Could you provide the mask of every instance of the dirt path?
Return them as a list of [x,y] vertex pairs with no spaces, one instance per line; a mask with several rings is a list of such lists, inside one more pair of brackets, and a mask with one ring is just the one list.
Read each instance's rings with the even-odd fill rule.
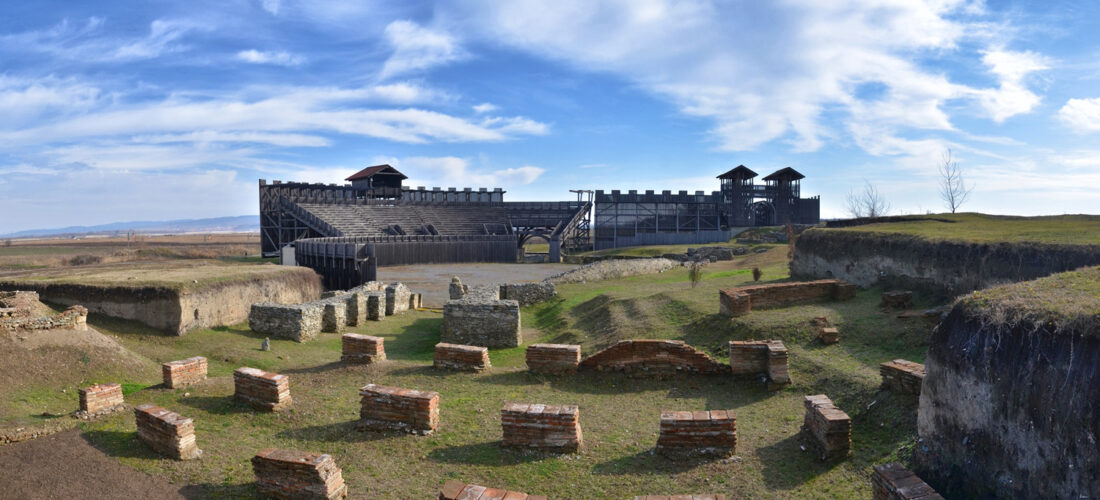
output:
[[0,490],[0,499],[92,498],[130,500],[141,499],[183,499],[178,486],[171,485],[165,479],[153,477],[126,467],[86,442],[76,429],[20,443],[0,447],[0,469],[3,473]]

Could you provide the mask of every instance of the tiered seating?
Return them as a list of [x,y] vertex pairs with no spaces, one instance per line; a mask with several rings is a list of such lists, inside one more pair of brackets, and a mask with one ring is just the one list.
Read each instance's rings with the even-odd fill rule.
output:
[[371,236],[394,235],[393,226],[399,226],[406,235],[428,235],[427,226],[432,225],[440,235],[476,235],[485,234],[485,224],[491,224],[501,227],[510,227],[507,210],[502,207],[414,204],[382,205],[345,205],[302,202],[299,206],[341,231],[347,236]]

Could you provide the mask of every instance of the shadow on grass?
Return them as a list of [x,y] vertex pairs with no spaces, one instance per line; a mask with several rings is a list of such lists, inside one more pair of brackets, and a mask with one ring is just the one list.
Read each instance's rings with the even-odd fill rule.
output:
[[248,413],[254,411],[251,407],[243,403],[236,401],[233,396],[190,396],[179,399],[179,403],[194,408],[202,410],[208,413],[219,415],[228,415],[240,413]]
[[253,483],[233,484],[224,484],[203,483],[187,485],[179,489],[179,494],[188,499],[227,498],[256,498],[256,490]]
[[428,454],[428,458],[438,462],[457,464],[491,466],[512,465],[537,461],[560,455],[556,453],[531,450],[512,449],[500,446],[500,441],[488,441],[490,442],[477,443],[436,449]]
[[763,474],[764,482],[769,489],[788,490],[796,487],[818,476],[826,473],[841,463],[845,459],[835,459],[827,461],[822,461],[818,459],[815,453],[809,450],[803,452],[800,447],[802,443],[800,436],[796,434],[767,447],[758,448],[755,453],[764,467]]
[[393,336],[385,336],[385,346],[387,358],[395,360],[428,361],[432,360],[434,356],[434,346],[439,343],[442,324],[442,318],[422,318],[416,320],[411,324],[403,328],[401,332]]
[[111,457],[123,458],[161,459],[160,455],[138,440],[136,432],[93,430],[84,432],[81,437],[94,447]]
[[356,428],[356,420],[330,424],[288,429],[280,432],[276,435],[282,438],[303,441],[342,442],[368,442],[412,438],[409,434],[398,431],[361,431]]
[[685,458],[670,459],[655,453],[653,448],[641,452],[595,464],[592,468],[593,473],[601,475],[644,474],[676,474],[686,472],[715,460],[710,458],[685,457]]
[[266,335],[252,331],[250,328],[238,326],[237,327],[229,326],[218,326],[209,328],[211,331],[223,333],[229,333],[262,341],[268,335]]
[[307,367],[295,368],[289,368],[281,370],[280,373],[287,374],[299,374],[306,373],[313,374],[322,373],[343,368],[358,366],[371,366],[369,365],[364,365],[346,364],[339,361],[334,361],[325,364]]
[[442,378],[449,376],[466,374],[467,375],[473,375],[471,373],[458,371],[441,369],[437,369],[432,365],[416,365],[393,369],[388,371],[389,374],[397,376],[420,376]]

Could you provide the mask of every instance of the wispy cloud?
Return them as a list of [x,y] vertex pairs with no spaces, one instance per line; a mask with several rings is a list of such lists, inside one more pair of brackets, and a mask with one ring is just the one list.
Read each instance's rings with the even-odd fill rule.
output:
[[74,23],[64,20],[51,28],[1,36],[0,41],[7,51],[36,52],[48,54],[53,57],[86,63],[93,62],[109,62],[118,63],[157,58],[162,55],[188,49],[180,40],[188,34],[197,31],[206,31],[208,27],[184,20],[160,19],[151,22],[145,36],[119,36],[106,29],[107,23],[103,18],[93,17],[82,23]]
[[254,64],[267,64],[291,67],[300,65],[304,62],[304,58],[300,56],[281,51],[260,51],[253,49],[237,52],[237,59]]
[[1075,98],[1068,100],[1058,112],[1058,116],[1061,121],[1073,130],[1080,133],[1096,132],[1100,130],[1100,98]]
[[539,167],[528,165],[498,169],[473,168],[468,159],[449,156],[447,157],[427,157],[387,158],[381,159],[397,167],[408,167],[408,172],[414,172],[414,177],[408,181],[408,185],[441,186],[500,187],[519,186],[529,184],[537,180],[546,170]]
[[401,20],[390,23],[385,30],[385,36],[393,51],[392,55],[386,60],[379,74],[379,78],[384,80],[407,73],[425,70],[437,66],[449,63],[465,58],[467,54],[454,37],[445,32],[421,26],[410,21]]

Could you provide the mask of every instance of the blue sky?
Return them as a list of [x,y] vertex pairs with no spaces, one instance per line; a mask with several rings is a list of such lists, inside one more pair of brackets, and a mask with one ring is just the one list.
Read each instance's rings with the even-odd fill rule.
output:
[[804,173],[803,194],[821,195],[823,217],[844,216],[844,196],[866,180],[877,185],[898,213],[944,211],[937,192],[937,164],[950,148],[975,189],[964,210],[1011,214],[1100,213],[1100,2],[888,1],[779,0],[774,2],[621,0],[391,2],[259,0],[181,2],[5,2],[0,11],[0,175],[0,231],[132,220],[212,217],[257,213],[257,178],[334,182],[365,166],[386,161],[408,174],[412,185],[506,188],[510,200],[567,200],[570,189],[716,190],[715,176],[741,163],[763,174],[788,165]]

